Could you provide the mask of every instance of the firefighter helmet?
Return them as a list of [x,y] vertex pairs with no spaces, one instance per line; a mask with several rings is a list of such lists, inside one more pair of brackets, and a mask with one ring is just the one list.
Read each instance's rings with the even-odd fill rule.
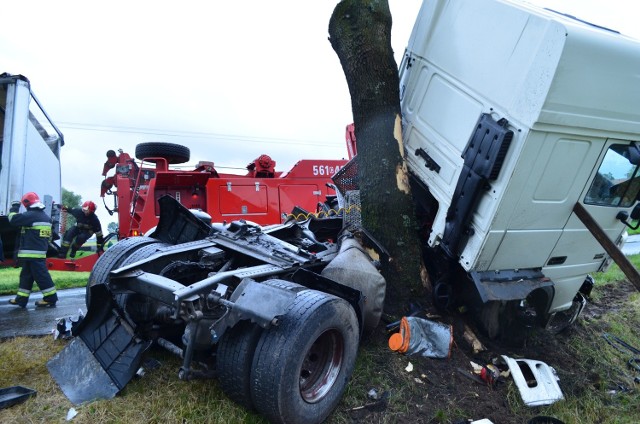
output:
[[93,213],[96,211],[96,205],[94,202],[90,201],[85,201],[82,205],[82,209],[83,211],[87,211],[87,210]]
[[29,192],[25,194],[24,194],[21,200],[21,202],[24,206],[25,208],[38,207],[44,207],[44,206],[41,202],[39,196],[34,192]]

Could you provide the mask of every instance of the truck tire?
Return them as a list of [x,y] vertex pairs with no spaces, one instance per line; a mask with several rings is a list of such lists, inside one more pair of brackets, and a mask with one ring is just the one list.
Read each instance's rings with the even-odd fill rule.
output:
[[230,399],[249,410],[254,410],[250,392],[250,373],[254,352],[263,329],[256,324],[249,321],[242,321],[226,331],[217,344],[216,366],[219,383],[222,390]]
[[[216,370],[221,389],[230,399],[249,410],[255,410],[251,397],[251,368],[255,350],[263,329],[256,324],[248,321],[242,321],[226,331],[217,344],[216,361]],[[273,279],[261,283],[271,286],[299,292],[306,289],[304,286],[284,280]]]
[[86,305],[89,306],[90,302],[90,288],[96,284],[105,284],[109,282],[109,274],[112,270],[116,269],[135,251],[147,245],[160,242],[156,239],[145,237],[131,237],[119,241],[108,249],[99,257],[90,274],[86,290]]
[[160,142],[144,142],[146,143],[141,143],[136,146],[135,153],[136,158],[140,160],[145,160],[148,158],[157,157],[166,159],[169,164],[179,164],[187,162],[190,160],[190,150],[188,147],[177,144]]
[[[139,294],[119,294],[115,296],[116,302],[121,309],[125,312],[132,322],[139,323],[147,321],[154,316],[158,303],[143,295]],[[130,252],[117,267],[123,267],[145,259],[156,253],[160,249],[171,245],[152,238],[155,242],[144,244],[137,249]]]
[[478,316],[478,320],[481,329],[490,339],[495,340],[499,339],[504,343],[510,346],[522,346],[526,340],[527,330],[527,326],[519,317],[519,306],[520,301],[490,301],[483,305]]
[[263,331],[255,351],[251,375],[251,396],[256,409],[273,423],[319,423],[325,420],[338,404],[354,368],[359,342],[359,328],[355,311],[344,299],[313,290],[300,291],[286,314],[281,319],[279,325]]

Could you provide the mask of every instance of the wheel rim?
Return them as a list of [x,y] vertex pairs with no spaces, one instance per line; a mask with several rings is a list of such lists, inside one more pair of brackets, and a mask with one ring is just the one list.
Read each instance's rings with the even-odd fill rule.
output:
[[336,330],[328,330],[321,335],[313,344],[306,354],[300,372],[300,390],[302,398],[307,402],[314,403],[322,399],[330,390],[336,381],[343,363],[344,351],[344,341],[340,333]]

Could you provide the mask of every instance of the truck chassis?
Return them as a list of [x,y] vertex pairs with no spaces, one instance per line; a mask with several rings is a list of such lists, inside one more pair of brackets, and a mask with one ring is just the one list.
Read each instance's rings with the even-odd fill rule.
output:
[[[319,422],[326,418],[339,402],[354,367],[360,336],[366,328],[377,325],[379,317],[365,309],[363,300],[381,296],[347,284],[357,280],[371,281],[370,276],[362,275],[356,262],[349,258],[353,272],[347,270],[342,277],[327,278],[321,274],[328,264],[343,253],[336,242],[340,237],[350,239],[351,233],[342,234],[342,218],[336,217],[261,227],[238,220],[227,225],[206,223],[169,196],[160,199],[161,213],[157,229],[147,237],[133,237],[122,240],[103,254],[92,271],[87,288],[88,313],[74,331],[75,337],[65,349],[48,363],[49,370],[69,399],[75,403],[112,397],[124,387],[140,367],[144,352],[154,344],[180,356],[183,361],[177,376],[183,380],[217,377],[224,392],[237,403],[259,412],[274,422]],[[366,255],[360,252],[363,264],[377,272]]]

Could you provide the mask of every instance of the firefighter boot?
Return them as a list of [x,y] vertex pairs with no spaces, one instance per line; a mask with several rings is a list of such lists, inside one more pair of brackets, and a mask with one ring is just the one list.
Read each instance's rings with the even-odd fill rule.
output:
[[43,290],[43,296],[42,300],[39,300],[35,302],[36,307],[55,307],[58,300],[58,297],[54,285],[48,289]]
[[21,301],[21,299],[17,297],[13,299],[8,300],[10,301],[8,302],[12,305],[18,306],[24,308],[26,307],[27,301]]
[[38,307],[55,307],[56,305],[56,301],[48,300],[46,300],[42,299],[44,300],[39,300],[35,302],[35,306]]

